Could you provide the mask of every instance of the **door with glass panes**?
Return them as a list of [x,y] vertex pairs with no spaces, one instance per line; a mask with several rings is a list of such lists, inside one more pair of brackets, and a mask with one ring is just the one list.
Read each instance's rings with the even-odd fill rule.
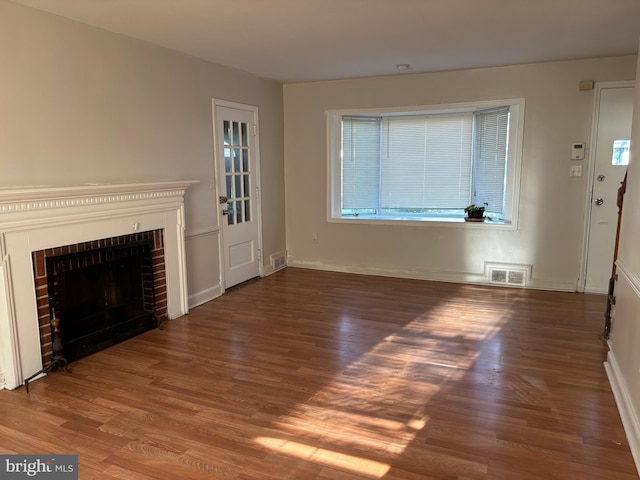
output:
[[249,106],[247,110],[216,104],[215,109],[218,183],[221,235],[223,286],[228,288],[260,275],[260,242],[258,214],[259,191],[258,187],[257,136],[255,117],[257,112]]
[[598,87],[596,99],[595,138],[593,143],[594,155],[594,175],[592,186],[591,207],[588,222],[588,240],[586,256],[586,264],[585,291],[589,293],[607,293],[612,270],[618,214],[617,198],[618,190],[624,178],[628,164],[634,100],[634,85],[630,83],[624,86],[604,84]]

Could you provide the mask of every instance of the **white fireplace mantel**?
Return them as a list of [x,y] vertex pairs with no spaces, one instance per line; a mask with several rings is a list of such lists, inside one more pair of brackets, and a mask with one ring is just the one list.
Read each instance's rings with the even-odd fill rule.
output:
[[42,369],[36,298],[33,275],[32,252],[40,250],[150,230],[163,229],[164,238],[168,317],[175,318],[188,313],[188,301],[184,241],[184,191],[196,181],[167,181],[163,182],[120,184],[90,184],[68,187],[46,187],[0,188],[0,389],[4,375],[4,386],[11,389],[22,385],[25,379]]

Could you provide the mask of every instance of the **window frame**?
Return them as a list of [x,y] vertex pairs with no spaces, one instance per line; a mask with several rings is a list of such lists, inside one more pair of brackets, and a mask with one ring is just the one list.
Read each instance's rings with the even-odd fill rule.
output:
[[414,217],[403,217],[388,215],[378,215],[351,217],[341,215],[341,180],[342,116],[377,116],[386,117],[427,114],[472,113],[494,108],[509,107],[510,113],[510,121],[508,133],[508,153],[505,184],[505,204],[504,221],[488,221],[474,227],[490,226],[496,228],[517,229],[518,218],[524,123],[525,99],[519,98],[446,104],[402,107],[326,110],[327,136],[327,221],[331,223],[383,224],[391,225],[406,224],[452,226],[468,225],[462,217],[437,215]]

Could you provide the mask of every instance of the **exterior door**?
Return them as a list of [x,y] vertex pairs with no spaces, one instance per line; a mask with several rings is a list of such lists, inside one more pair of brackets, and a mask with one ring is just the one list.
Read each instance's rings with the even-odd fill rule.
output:
[[585,291],[592,293],[606,293],[611,276],[618,216],[617,193],[626,171],[629,155],[629,146],[634,98],[634,86],[615,86],[609,87],[605,85],[600,88],[596,97],[594,141],[592,148],[594,155],[594,163],[586,261]]
[[216,139],[219,219],[221,227],[221,262],[222,284],[225,289],[261,275],[260,260],[261,245],[260,247],[259,209],[257,127],[257,110],[248,106],[242,109],[243,106],[214,101],[214,113],[216,129]]

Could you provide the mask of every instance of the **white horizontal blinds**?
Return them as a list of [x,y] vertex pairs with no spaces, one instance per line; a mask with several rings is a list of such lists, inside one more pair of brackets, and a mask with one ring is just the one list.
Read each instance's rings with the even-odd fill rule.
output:
[[379,189],[380,181],[380,125],[381,119],[376,117],[343,117],[342,122],[342,210],[378,210]]
[[394,210],[401,209],[461,209],[468,205],[471,193],[473,115],[469,112],[451,115],[439,115],[400,117],[388,117],[383,120],[383,145],[381,201],[382,208]]
[[509,117],[509,107],[476,113],[476,141],[475,152],[476,156],[474,176],[474,203],[481,204],[485,202],[489,204],[487,210],[493,213],[504,214],[506,168],[507,160]]

